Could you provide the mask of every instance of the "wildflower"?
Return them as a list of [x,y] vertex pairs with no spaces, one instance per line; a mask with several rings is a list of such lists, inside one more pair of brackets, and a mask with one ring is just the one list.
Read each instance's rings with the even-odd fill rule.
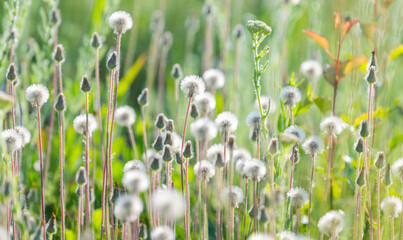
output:
[[85,74],[82,78],[82,79],[80,83],[80,89],[85,93],[87,93],[91,91],[91,86],[88,78]]
[[7,80],[10,80],[8,81],[12,82],[17,79],[17,75],[16,70],[14,63],[11,63],[7,70],[6,76]]
[[402,211],[402,204],[401,200],[397,197],[393,196],[391,196],[383,199],[381,204],[381,208],[385,215],[392,218],[397,218]]
[[385,154],[382,152],[378,152],[376,159],[374,163],[375,167],[379,169],[383,168],[385,164],[386,160],[385,162]]
[[262,119],[260,113],[261,112],[255,111],[252,112],[247,115],[246,122],[246,124],[254,131],[259,131],[261,127],[261,121]]
[[144,88],[138,97],[137,100],[139,104],[139,105],[143,107],[148,105],[148,90],[149,92],[148,88]]
[[[73,126],[76,132],[81,134],[85,134],[86,132],[86,114],[80,114],[75,118],[73,122]],[[93,135],[92,134],[97,128],[98,127],[97,122],[95,118],[92,114],[88,114],[88,131],[89,135]]]
[[1,132],[1,136],[5,146],[7,152],[10,153],[21,148],[23,144],[23,139],[22,137],[16,130],[12,129],[8,129]]
[[126,173],[133,170],[135,171],[139,171],[146,172],[146,168],[143,162],[139,160],[134,159],[134,160],[129,161],[124,165],[123,172]]
[[204,92],[205,90],[205,84],[201,78],[195,75],[191,75],[186,77],[181,81],[181,85],[180,87],[183,92],[189,97],[191,98],[196,96]]
[[135,112],[133,108],[127,105],[123,105],[125,106],[118,107],[116,110],[115,114],[116,123],[121,126],[128,127],[132,126],[134,124],[136,116]]
[[265,23],[261,21],[257,20],[248,20],[247,24],[247,28],[249,32],[253,35],[256,34],[269,35],[272,31],[272,29]]
[[283,104],[291,108],[294,108],[297,103],[301,101],[301,94],[299,90],[296,87],[292,86],[285,86],[281,91],[279,97],[279,98],[285,103]]
[[[276,105],[274,101],[271,97],[262,95],[261,97],[260,95],[260,102],[263,112],[274,113],[276,109]],[[257,99],[256,99],[254,103],[254,107],[259,110],[259,103]],[[269,108],[270,106],[270,110]]]
[[107,67],[110,71],[114,70],[117,66],[118,62],[117,64],[117,52],[116,51],[112,52],[108,57],[107,62]]
[[172,231],[170,227],[166,226],[158,226],[160,227],[156,227],[151,233],[151,240],[174,240],[175,238],[174,232]]
[[171,72],[171,76],[176,79],[182,78],[183,75],[181,67],[178,63],[177,63],[173,65]]
[[226,155],[224,159],[224,145],[220,144],[214,144],[207,150],[207,154],[206,155],[208,160],[213,163],[218,167],[222,167],[228,162],[230,157],[228,152],[226,152]]
[[65,53],[64,55],[64,49],[63,45],[59,44],[58,45],[57,44],[53,53],[53,59],[59,63],[59,64],[63,62],[64,62],[65,56],[64,58]]
[[399,158],[399,159],[395,161],[391,167],[392,169],[392,173],[402,181],[403,181],[403,158]]
[[243,195],[242,189],[237,186],[231,186],[231,192],[229,187],[226,187],[223,191],[221,196],[223,204],[227,204],[230,203],[231,208],[238,208],[238,205],[242,202],[244,198],[244,193]]
[[317,136],[314,136],[307,138],[303,144],[302,143],[302,147],[306,154],[313,155],[320,154],[323,152],[324,148],[324,144],[322,140],[318,137]]
[[268,234],[262,233],[257,233],[255,234],[254,234],[247,238],[249,239],[246,240],[274,240],[274,238]]
[[137,194],[144,191],[148,189],[149,185],[149,180],[147,175],[144,171],[136,170],[130,170],[132,171],[128,171],[123,175],[122,182],[123,186],[132,193]]
[[204,115],[209,113],[214,110],[216,106],[216,102],[215,98],[213,94],[209,92],[205,92],[201,94],[200,94],[195,97],[195,103],[197,107],[198,110]]
[[265,164],[261,161],[257,159],[250,159],[252,160],[248,161],[246,165],[244,170],[247,176],[254,181],[261,181],[264,177],[266,173],[266,169]]
[[170,189],[160,189],[152,193],[151,198],[151,206],[157,214],[158,213],[163,219],[168,218],[174,220],[180,219],[184,215],[185,203],[183,197],[179,195],[177,191],[172,188]]
[[21,136],[22,140],[22,143],[21,147],[23,147],[29,143],[31,138],[31,135],[28,129],[22,126],[17,126],[15,129],[17,133]]
[[161,113],[157,115],[155,122],[155,126],[159,129],[161,129],[165,127],[165,120],[166,118],[164,114],[162,113]]
[[303,76],[309,80],[313,82],[317,80],[322,74],[323,70],[321,65],[318,61],[314,60],[307,60],[303,62],[300,67],[300,71]]
[[199,160],[194,166],[194,172],[196,176],[200,179],[204,181],[207,181],[215,175],[215,170],[214,165],[210,162],[206,160]]
[[320,218],[318,225],[318,227],[321,233],[331,237],[337,236],[343,229],[344,227],[344,212],[340,210],[334,210],[327,212],[325,215]]
[[341,119],[339,117],[333,116],[329,116],[331,117],[326,117],[323,119],[322,120],[320,124],[320,129],[325,132],[329,135],[331,135],[335,137],[341,133],[348,125]]
[[303,129],[295,125],[293,126],[291,126],[286,129],[285,129],[284,133],[290,135],[292,135],[298,138],[298,142],[301,143],[302,143],[305,138],[305,133]]
[[190,131],[194,137],[198,139],[200,141],[210,141],[216,137],[217,133],[217,129],[214,123],[214,122],[207,118],[200,118],[193,122],[190,127]]
[[133,23],[132,18],[129,13],[128,13],[124,11],[119,11],[112,13],[112,14],[109,18],[109,25],[114,29],[114,33],[117,34],[123,34],[128,30],[132,28]]
[[207,88],[214,90],[219,89],[223,87],[225,83],[225,78],[224,74],[221,70],[217,69],[207,69],[203,74],[203,78],[206,84]]
[[95,48],[100,48],[102,45],[102,41],[100,37],[97,32],[94,32],[91,40],[91,46]]
[[59,93],[58,95],[54,106],[56,111],[60,113],[61,112],[65,111],[66,107],[66,101],[65,97],[63,93]]
[[237,129],[238,121],[237,117],[232,113],[230,112],[222,112],[216,117],[215,122],[221,134],[225,134],[234,132]]
[[87,183],[87,179],[85,171],[85,168],[84,167],[80,167],[76,174],[76,176],[75,180],[78,185],[82,186]]
[[48,89],[44,86],[40,84],[33,84],[26,89],[25,94],[27,101],[28,101],[34,106],[40,107],[49,100],[49,93]]
[[309,195],[308,194],[303,188],[293,188],[288,191],[287,195],[290,199],[290,204],[298,209],[308,202]]
[[116,202],[116,206],[114,210],[114,214],[116,218],[123,222],[131,222],[135,221],[143,210],[143,204],[140,199],[137,196],[131,195],[126,194],[119,197]]

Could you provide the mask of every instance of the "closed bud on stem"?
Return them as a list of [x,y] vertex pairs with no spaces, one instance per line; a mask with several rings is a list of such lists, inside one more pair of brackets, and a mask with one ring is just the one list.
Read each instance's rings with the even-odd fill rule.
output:
[[107,62],[107,67],[110,71],[114,70],[117,66],[117,53],[115,50],[113,53],[109,55]]
[[182,78],[183,76],[182,70],[180,65],[177,63],[173,65],[171,72],[171,76],[176,79]]
[[195,119],[198,118],[199,114],[198,108],[197,107],[195,103],[192,103],[191,105],[190,116]]
[[236,146],[236,139],[235,135],[230,135],[228,139],[228,147],[230,150],[234,150]]
[[364,138],[365,138],[369,136],[369,127],[368,122],[367,120],[363,120],[362,122],[361,120],[360,129],[360,136]]
[[82,78],[80,85],[80,89],[85,93],[87,93],[91,91],[91,85],[89,80],[87,76],[85,74]]
[[369,83],[367,84],[371,84],[370,85],[376,82],[377,80],[376,72],[376,68],[375,66],[371,66],[368,70],[367,74],[364,79]]
[[64,56],[64,49],[62,45],[60,44],[58,44],[55,49],[53,55],[53,59],[59,63],[63,62],[65,57]]
[[111,198],[110,198],[113,203],[116,203],[116,201],[119,197],[120,195],[120,191],[119,186],[116,181],[115,184]]
[[17,79],[17,75],[16,70],[14,63],[11,63],[7,71],[6,75],[7,81],[8,79],[11,83],[12,82]]
[[102,43],[102,42],[97,32],[94,32],[91,40],[91,45],[93,48],[97,48],[101,47]]
[[272,138],[269,145],[269,150],[270,154],[274,156],[274,155],[278,154],[278,139],[276,138]]
[[12,189],[11,184],[9,180],[6,180],[4,183],[4,195],[6,198],[10,196],[11,194]]
[[261,206],[258,213],[258,218],[259,222],[261,222],[266,223],[269,219],[268,214],[264,206]]
[[166,118],[164,114],[163,113],[159,113],[161,114],[158,114],[156,118],[155,125],[157,128],[161,130],[162,129],[165,127],[165,118]]
[[366,184],[365,175],[365,170],[363,167],[359,174],[358,178],[356,180],[357,185],[361,187],[365,185]]
[[170,118],[167,122],[166,130],[170,132],[173,132],[174,130],[174,121],[171,119]]
[[51,217],[48,222],[46,226],[46,232],[50,235],[56,234],[57,230],[57,227],[56,218],[53,212],[51,216]]
[[161,151],[163,148],[163,140],[161,135],[158,135],[153,144],[153,148],[157,151]]
[[356,152],[361,153],[363,152],[364,144],[364,140],[361,136],[360,138],[358,138],[357,142],[356,142],[354,147]]
[[55,106],[54,106],[56,111],[60,112],[58,113],[65,111],[66,107],[66,102],[65,97],[63,93],[59,93],[61,94],[58,94],[56,101]]
[[167,131],[165,135],[164,144],[165,145],[173,146],[172,145],[173,143],[172,134],[171,132]]
[[85,173],[85,169],[84,167],[80,167],[76,174],[76,183],[81,186],[84,186],[82,185],[86,184],[87,180]]
[[181,155],[180,152],[176,152],[175,155],[175,159],[177,164],[181,164],[182,163],[181,159]]
[[383,168],[385,164],[385,154],[383,152],[379,152],[376,159],[374,163],[375,167],[379,169]]
[[172,160],[172,158],[171,147],[169,145],[165,145],[163,150],[162,159],[166,162],[168,162]]
[[142,106],[142,107],[147,105],[148,103],[148,90],[149,92],[148,88],[145,88],[145,90],[144,88],[138,97],[137,100],[140,106]]
[[185,145],[185,147],[183,151],[183,156],[187,159],[188,159],[192,158],[193,154],[192,145],[191,141],[187,141]]
[[53,9],[55,10],[52,10],[51,15],[51,21],[54,26],[59,25],[61,20],[60,19],[60,15],[57,9]]

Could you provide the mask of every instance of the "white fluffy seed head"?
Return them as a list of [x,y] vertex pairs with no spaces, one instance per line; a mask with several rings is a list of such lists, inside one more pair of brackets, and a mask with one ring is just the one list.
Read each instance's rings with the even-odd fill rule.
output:
[[231,186],[231,192],[229,187],[224,188],[224,189],[221,195],[221,199],[225,207],[228,203],[229,204],[231,208],[238,208],[238,205],[243,201],[244,197],[244,195],[242,189],[237,186],[233,186],[235,185]]
[[318,61],[314,60],[306,60],[301,64],[300,69],[301,74],[306,78],[311,81],[316,81],[322,74],[322,66]]
[[228,112],[223,112],[219,114],[218,115],[215,120],[215,122],[221,134],[228,133],[226,134],[236,131],[238,124],[238,120],[236,116],[232,113],[227,111]]
[[397,218],[402,211],[402,204],[401,200],[397,197],[393,196],[390,196],[383,199],[381,204],[381,208],[384,214],[388,217]]
[[123,186],[130,192],[136,194],[138,194],[148,189],[149,185],[149,180],[147,175],[145,172],[138,170],[130,170],[132,171],[128,171],[123,175],[122,182]]
[[[274,101],[271,97],[263,95],[261,96],[260,97],[260,101],[262,109],[266,112],[269,111],[269,115],[270,114],[274,113],[276,109],[276,105]],[[254,107],[258,110],[259,110],[259,104],[257,98],[254,103]],[[270,110],[269,107],[269,103],[270,105]]]
[[304,141],[306,135],[305,134],[304,130],[298,126],[294,125],[287,128],[284,132],[285,134],[292,135],[298,138],[298,142],[301,143]]
[[240,177],[244,178],[248,178],[248,175],[246,171],[244,170],[248,169],[245,167],[249,164],[250,158],[246,159],[238,159],[240,160],[236,161],[236,164],[235,168],[236,172],[240,175]]
[[194,172],[197,177],[203,181],[207,181],[215,175],[215,169],[214,165],[210,162],[206,160],[199,160],[194,166]]
[[392,173],[398,178],[402,181],[403,181],[403,158],[399,158],[399,159],[395,161],[391,167],[392,169]]
[[1,137],[7,152],[10,153],[11,153],[21,148],[23,143],[23,140],[21,136],[16,130],[12,129],[8,129],[1,132]]
[[235,149],[233,153],[233,160],[234,162],[238,162],[240,160],[248,160],[252,158],[250,152],[247,150],[243,148],[237,148],[239,149]]
[[44,85],[40,84],[33,84],[26,89],[25,94],[27,101],[31,103],[31,105],[35,106],[40,107],[49,100],[49,92],[47,88]]
[[318,223],[318,227],[321,233],[326,235],[330,237],[335,236],[336,236],[343,230],[344,226],[344,212],[340,210],[333,210],[328,212],[323,216],[322,216]]
[[191,76],[186,76],[181,82],[180,89],[185,93],[187,97],[194,97],[204,92],[205,90],[205,84],[203,80],[198,76],[194,75],[189,75]]
[[110,17],[109,18],[109,25],[114,29],[114,33],[117,34],[123,34],[128,30],[132,28],[133,23],[132,18],[130,14],[124,11],[118,11],[113,13],[112,13]]
[[133,170],[138,171],[146,172],[146,167],[142,161],[135,159],[130,161],[129,161],[124,165],[123,172],[126,173]]
[[136,116],[135,112],[133,108],[127,105],[123,106],[122,106],[116,109],[115,115],[116,123],[121,126],[128,127],[132,126],[134,124]]
[[206,155],[208,160],[213,163],[216,167],[222,167],[228,162],[230,157],[228,151],[226,151],[226,155],[224,159],[224,145],[220,144],[214,144],[207,150],[207,154]]
[[268,234],[262,233],[257,233],[247,238],[249,239],[246,240],[274,240],[274,238]]
[[301,94],[299,90],[296,87],[292,86],[285,86],[281,91],[279,97],[284,104],[285,105],[289,107],[294,108],[297,103],[301,101]]
[[18,132],[16,133],[19,133],[22,138],[22,147],[23,147],[29,143],[31,138],[31,134],[28,129],[22,126],[18,126],[14,129]]
[[[86,134],[86,114],[80,114],[75,118],[73,122],[73,126],[76,132],[82,134]],[[91,136],[93,132],[97,129],[98,125],[94,115],[90,114],[88,114],[88,132],[90,136]]]
[[170,227],[166,226],[158,226],[160,227],[156,227],[153,231],[152,229],[151,236],[151,240],[174,240],[175,238],[174,232],[172,231]]
[[198,110],[199,110],[202,115],[208,114],[209,113],[214,110],[216,106],[216,102],[215,97],[212,93],[208,92],[204,92],[196,96],[194,100]]
[[153,210],[157,213],[164,219],[168,218],[172,222],[182,218],[184,214],[185,204],[183,197],[174,189],[172,188],[170,189],[160,189],[152,193],[151,198],[151,206]]
[[341,133],[348,125],[340,118],[335,116],[329,116],[331,117],[326,117],[323,119],[322,120],[320,124],[320,129],[326,133],[326,134],[331,135],[335,137]]
[[261,127],[262,120],[261,115],[259,111],[253,111],[248,114],[246,118],[246,124],[255,131],[259,131]]
[[305,153],[309,155],[313,155],[320,154],[323,152],[324,148],[324,144],[322,140],[318,137],[316,136],[312,136],[308,138],[307,138],[302,145],[302,147]]
[[217,69],[207,69],[203,74],[203,78],[206,84],[207,88],[214,90],[219,89],[223,87],[225,83],[225,76],[223,72],[221,70]]
[[309,195],[308,194],[303,188],[300,188],[296,187],[298,188],[293,188],[288,191],[287,194],[287,195],[290,199],[290,201],[291,205],[297,208],[300,208],[309,201],[308,200]]
[[200,141],[210,141],[216,137],[217,133],[217,129],[214,122],[207,118],[199,118],[190,125],[190,131],[194,137],[198,139]]
[[257,182],[261,181],[264,177],[266,173],[266,169],[265,164],[260,160],[256,159],[252,159],[248,161],[247,161],[244,168],[245,173],[249,179],[250,179],[253,181],[257,181]]
[[120,221],[125,222],[131,222],[135,221],[143,210],[143,204],[139,197],[133,195],[127,194],[123,194],[125,195],[120,195],[116,202],[114,212],[115,217],[119,219]]

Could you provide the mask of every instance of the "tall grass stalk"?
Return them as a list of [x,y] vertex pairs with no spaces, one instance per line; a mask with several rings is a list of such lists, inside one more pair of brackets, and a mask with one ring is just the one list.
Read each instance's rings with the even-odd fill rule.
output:
[[41,117],[40,110],[40,106],[36,105],[37,110],[38,132],[39,150],[40,164],[41,186],[41,210],[42,216],[43,234],[44,240],[46,240],[46,229],[45,210],[45,199],[44,194],[45,188],[44,183],[43,164],[42,142],[41,123]]
[[[371,190],[369,174],[370,170],[370,160],[367,156],[368,152],[368,138],[370,137],[365,137],[364,140],[364,150],[363,161],[365,162],[366,166],[365,168],[366,172],[367,197],[368,207],[368,211],[370,227],[370,239],[372,240],[373,238],[373,232],[372,217]],[[368,111],[367,115],[368,115],[367,119],[368,123],[368,127],[372,126],[371,125],[371,119],[372,111],[371,113],[372,105],[372,91],[373,85],[369,83],[368,103]]]
[[88,100],[89,102],[88,96],[88,92],[86,92],[85,95],[86,118],[86,122],[85,141],[86,148],[85,153],[85,164],[87,181],[86,188],[86,230],[88,235],[86,236],[90,236],[90,208],[90,185],[89,181],[90,177],[89,170],[89,147],[90,143],[89,140],[89,136],[88,119],[89,113]]

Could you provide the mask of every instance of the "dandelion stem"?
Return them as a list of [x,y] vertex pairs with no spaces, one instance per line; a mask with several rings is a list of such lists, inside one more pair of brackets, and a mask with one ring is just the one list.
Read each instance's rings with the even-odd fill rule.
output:
[[243,223],[242,239],[245,239],[246,223],[247,210],[248,196],[248,180],[249,179],[245,178],[245,195],[244,206]]
[[89,236],[90,232],[90,193],[89,189],[90,185],[89,180],[90,179],[89,172],[89,136],[88,119],[89,115],[88,98],[88,92],[86,92],[85,95],[86,115],[85,142],[86,140],[85,165],[87,182],[86,187],[86,230],[88,235],[86,236]]
[[298,234],[298,230],[299,222],[300,209],[298,207],[297,211],[297,215],[296,218],[297,216],[296,222],[296,226],[295,230],[296,234]]
[[296,145],[294,145],[292,149],[291,162],[291,169],[290,184],[290,189],[294,188],[293,187],[293,179],[294,175],[295,161],[294,163],[295,157],[295,151]]
[[136,148],[136,144],[132,128],[133,127],[129,126],[128,129],[130,139],[131,147],[132,145],[133,154],[135,159],[138,159],[137,149]]
[[[368,144],[368,137],[364,137],[364,155],[363,160],[367,166],[365,168],[366,172],[367,198],[368,206],[368,210],[370,226],[370,239],[372,240],[373,238],[373,233],[372,216],[371,197],[371,191],[369,175],[370,167],[369,163],[369,159],[367,158]],[[367,112],[368,118],[368,126],[372,126],[370,125],[371,113],[371,108],[372,90],[372,86],[370,83],[369,87],[368,102],[368,114]]]
[[307,234],[309,238],[310,232],[311,214],[312,196],[313,182],[314,178],[315,166],[315,156],[313,153],[312,158],[312,163],[311,178],[310,183],[309,200],[308,218],[308,229]]
[[257,231],[257,224],[258,226],[257,217],[257,192],[256,185],[257,185],[256,181],[253,181],[253,197],[254,205],[253,203],[254,217],[254,233],[258,232]]
[[180,160],[181,168],[181,186],[182,194],[184,194],[183,177],[183,149],[185,141],[185,138],[187,126],[188,117],[191,103],[192,97],[189,97],[186,114],[185,118],[183,134],[182,138],[181,149],[181,156],[180,154],[181,162]]
[[45,209],[45,205],[44,188],[44,184],[43,167],[43,163],[42,144],[41,123],[41,119],[40,108],[41,107],[37,106],[38,130],[39,146],[39,148],[40,166],[41,182],[41,206],[42,216],[43,234],[44,240],[46,240],[46,230]]
[[378,239],[381,239],[381,230],[380,213],[380,169],[378,169],[377,172],[377,223],[378,221],[377,231]]
[[[355,186],[355,190],[356,206],[354,222],[354,233],[353,237],[355,238],[358,237],[357,234],[359,222],[360,206],[361,206],[360,201],[360,188],[356,182]],[[360,171],[361,154],[359,154],[357,159],[356,174],[356,178],[358,178]]]
[[59,153],[59,158],[60,178],[60,193],[61,213],[61,239],[64,240],[65,238],[65,213],[64,192],[64,175],[65,155],[65,147],[64,126],[64,115],[63,111],[59,113],[59,142],[60,146]]
[[185,219],[186,223],[186,227],[185,231],[186,235],[186,239],[189,240],[190,238],[190,192],[189,188],[188,171],[188,165],[189,159],[187,158],[185,159],[186,163],[185,168],[185,172],[186,196],[186,217]]
[[391,220],[391,239],[394,240],[394,218],[392,215]]
[[203,182],[203,198],[204,196],[203,205],[203,240],[208,240],[208,214],[207,209],[208,199],[206,186],[207,184],[205,180]]

